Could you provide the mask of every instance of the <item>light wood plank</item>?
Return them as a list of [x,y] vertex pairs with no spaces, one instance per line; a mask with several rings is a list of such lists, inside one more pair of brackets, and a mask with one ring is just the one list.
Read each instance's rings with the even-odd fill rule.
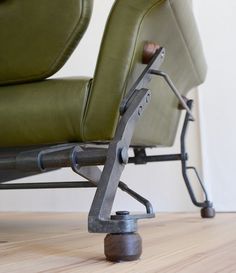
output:
[[135,262],[115,264],[105,261],[103,254],[103,243],[104,235],[87,233],[86,214],[70,214],[30,213],[0,213],[0,273],[13,273],[17,272],[30,273],[42,272],[51,273],[67,272],[65,273],[82,272],[113,273],[117,272],[128,273],[132,272],[143,273],[195,273],[210,272],[231,273],[236,272],[236,214],[217,214],[216,219],[202,220],[198,214],[159,214],[157,218],[140,222],[140,233],[143,239],[143,254],[141,259]]

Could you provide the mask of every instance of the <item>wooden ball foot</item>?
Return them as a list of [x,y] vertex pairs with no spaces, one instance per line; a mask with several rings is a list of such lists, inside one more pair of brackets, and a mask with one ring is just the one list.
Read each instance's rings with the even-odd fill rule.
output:
[[215,209],[211,207],[205,207],[207,208],[202,208],[201,211],[201,217],[204,218],[214,218],[215,216]]
[[114,262],[129,261],[134,261],[140,258],[142,251],[142,240],[139,234],[137,233],[127,233],[123,234],[107,234],[107,235],[104,240],[104,250],[107,260]]

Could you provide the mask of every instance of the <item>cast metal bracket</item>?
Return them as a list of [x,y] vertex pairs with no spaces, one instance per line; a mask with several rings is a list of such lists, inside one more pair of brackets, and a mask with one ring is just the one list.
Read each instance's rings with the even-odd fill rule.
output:
[[[108,149],[106,162],[98,184],[94,199],[89,213],[88,222],[88,227],[90,232],[103,233],[124,233],[135,232],[137,229],[137,219],[150,217],[154,217],[153,213],[135,216],[129,215],[120,217],[120,215],[110,217],[111,211],[117,188],[120,182],[120,177],[125,166],[128,162],[128,151],[136,123],[142,114],[148,103],[149,103],[151,94],[149,90],[145,89],[141,89],[134,93],[132,97],[132,102],[124,113],[120,120],[113,140],[110,144]],[[123,189],[125,189],[124,185],[120,184]]]

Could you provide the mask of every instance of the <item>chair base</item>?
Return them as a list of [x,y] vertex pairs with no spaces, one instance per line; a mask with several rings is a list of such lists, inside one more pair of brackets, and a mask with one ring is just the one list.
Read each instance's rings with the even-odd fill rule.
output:
[[[0,158],[0,169],[10,171],[16,169],[24,173],[29,172],[43,172],[57,169],[63,167],[70,167],[77,173],[88,181],[69,182],[37,183],[6,183],[0,184],[0,190],[13,189],[50,188],[97,187],[88,218],[88,228],[90,232],[97,233],[108,233],[105,239],[104,244],[105,255],[108,260],[113,262],[128,261],[133,261],[140,258],[142,251],[142,242],[141,238],[137,232],[137,220],[142,219],[151,218],[155,217],[151,203],[146,199],[132,190],[120,180],[121,175],[127,163],[142,164],[149,162],[172,161],[174,160],[181,161],[183,178],[193,204],[201,208],[201,214],[203,218],[214,218],[215,212],[208,198],[206,190],[195,167],[187,166],[188,157],[185,147],[185,138],[188,125],[192,120],[191,115],[192,100],[183,103],[187,112],[185,118],[181,135],[180,154],[147,156],[145,152],[145,147],[134,148],[134,157],[130,159],[128,154],[136,124],[140,118],[144,110],[150,102],[151,94],[148,89],[140,87],[141,83],[145,83],[149,81],[150,71],[154,71],[153,68],[159,67],[163,60],[164,56],[164,49],[159,49],[150,63],[145,69],[128,94],[123,100],[120,107],[120,119],[113,139],[109,144],[107,148],[94,148],[76,144],[65,144],[22,151],[17,150],[12,154],[7,153],[6,157]],[[117,212],[116,215],[111,215],[112,207],[116,193],[118,187],[146,207],[146,213],[142,214],[134,215],[127,212]],[[188,170],[193,170],[205,196],[205,202],[198,202],[188,177]],[[104,165],[102,172],[97,166]]]

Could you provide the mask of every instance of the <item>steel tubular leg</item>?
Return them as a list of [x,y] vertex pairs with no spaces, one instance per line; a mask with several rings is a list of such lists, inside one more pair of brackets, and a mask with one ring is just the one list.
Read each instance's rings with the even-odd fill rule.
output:
[[[188,112],[187,111],[185,118],[182,131],[181,134],[181,153],[182,157],[181,159],[182,169],[182,173],[184,180],[186,186],[190,196],[192,202],[195,206],[203,208],[210,208],[214,205],[208,200],[208,197],[207,192],[203,183],[195,167],[188,167],[186,162],[187,160],[185,145],[185,140],[188,127],[189,123],[191,119]],[[203,202],[198,202],[195,195],[190,182],[188,175],[188,170],[193,170],[202,189],[205,197],[205,201]],[[190,100],[187,103],[189,108],[192,109],[193,102],[194,101]]]

